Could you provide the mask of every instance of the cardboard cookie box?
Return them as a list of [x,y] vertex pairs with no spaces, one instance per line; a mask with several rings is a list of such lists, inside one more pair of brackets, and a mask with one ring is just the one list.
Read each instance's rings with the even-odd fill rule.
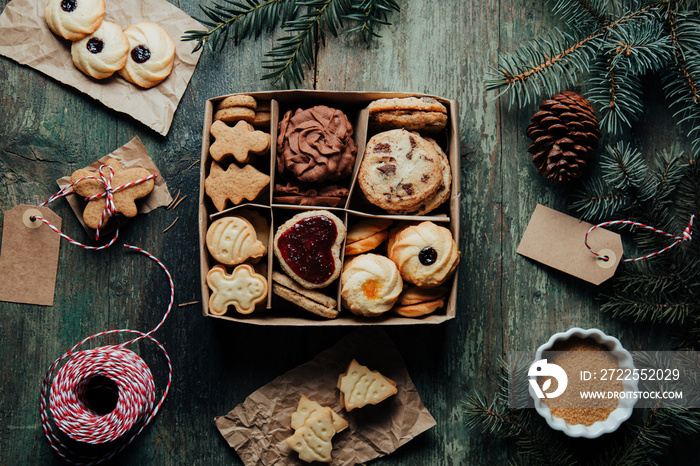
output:
[[[295,326],[308,325],[323,326],[436,324],[454,318],[456,313],[457,269],[443,285],[447,288],[443,306],[430,314],[419,317],[405,317],[391,311],[375,317],[356,316],[342,305],[340,276],[324,288],[315,290],[336,301],[337,317],[325,318],[303,309],[273,293],[273,272],[284,272],[273,250],[273,239],[278,228],[296,214],[318,210],[331,211],[348,229],[363,219],[383,219],[393,221],[392,227],[428,221],[449,229],[458,248],[460,216],[459,207],[460,187],[458,102],[454,100],[414,93],[374,92],[345,92],[293,90],[286,91],[253,92],[235,95],[247,95],[256,98],[259,111],[266,112],[269,106],[270,121],[260,124],[252,123],[256,129],[270,134],[270,150],[253,156],[245,163],[237,163],[231,155],[220,159],[220,163],[215,162],[210,149],[216,138],[212,133],[214,114],[228,96],[215,97],[206,102],[201,157],[199,205],[199,240],[203,315],[233,321],[261,325],[278,325]],[[432,97],[447,108],[447,124],[444,130],[427,136],[434,139],[448,157],[452,176],[450,197],[436,209],[424,215],[405,215],[389,214],[367,201],[358,184],[358,173],[367,143],[376,132],[370,128],[368,105],[379,98]],[[347,189],[347,196],[334,206],[301,205],[281,203],[279,192],[275,194],[275,184],[285,184],[286,176],[277,171],[277,142],[281,121],[286,112],[322,105],[342,111],[352,125],[354,142],[358,150],[351,175],[331,183]],[[217,267],[222,273],[235,274],[235,266],[224,266],[210,254],[207,244],[207,231],[216,220],[241,215],[253,224],[260,221],[260,217],[266,220],[270,231],[268,237],[260,240],[267,241],[266,252],[262,257],[247,261],[267,282],[267,297],[257,304],[254,311],[244,314],[230,305],[224,313],[211,311],[210,297],[214,294],[207,282],[207,276],[212,268]],[[270,176],[270,183],[253,200],[243,199],[235,206],[230,200],[218,201],[219,211],[206,191],[205,184],[213,168],[220,173],[232,164],[242,167],[250,164],[259,172]],[[345,240],[340,248],[340,270],[349,257],[345,257]],[[386,241],[371,252],[386,256]],[[245,179],[245,185],[258,183],[252,174],[248,183],[247,171],[240,179]],[[234,128],[236,124],[235,120],[227,125]]]

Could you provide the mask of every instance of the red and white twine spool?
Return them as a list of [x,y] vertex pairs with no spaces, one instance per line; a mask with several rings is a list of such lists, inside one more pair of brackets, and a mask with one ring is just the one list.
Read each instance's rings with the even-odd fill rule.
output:
[[651,258],[665,252],[683,242],[692,240],[692,229],[695,215],[691,215],[690,221],[680,237],[642,223],[626,220],[621,220],[604,222],[593,226],[585,233],[584,242],[588,250],[597,257],[607,261],[608,257],[592,249],[588,243],[588,237],[591,232],[597,228],[618,224],[622,224],[640,227],[651,231],[655,233],[675,239],[673,243],[655,252],[634,258],[623,259],[622,262],[629,262],[638,261]]
[[[161,327],[171,312],[174,301],[174,283],[166,266],[154,256],[142,249],[131,245],[123,245],[129,249],[134,250],[155,261],[166,274],[170,290],[169,303],[166,311],[159,323],[147,333],[130,329],[117,329],[98,333],[85,338],[56,360],[48,369],[42,382],[40,398],[40,415],[43,430],[50,445],[59,456],[73,464],[98,464],[112,458],[130,444],[154,418],[167,397],[172,381],[172,366],[167,350],[151,335]],[[168,371],[167,383],[161,396],[156,400],[156,388],[152,372],[144,360],[127,347],[141,340],[149,340],[157,346],[167,361]],[[115,214],[112,193],[156,177],[152,175],[127,185],[111,188],[112,168],[103,164],[100,168],[100,176],[82,178],[63,189],[47,200],[41,206],[71,193],[72,185],[84,179],[97,179],[103,182],[106,192],[88,199],[106,196],[106,204],[102,219]],[[96,410],[90,401],[90,393],[94,388],[94,381],[106,381],[107,390],[113,393],[116,402],[105,411]],[[137,335],[125,343],[80,350],[83,345],[96,338],[117,333]],[[91,250],[101,250],[113,245],[118,236],[118,228],[114,237],[107,244],[100,246],[88,246],[71,239],[43,217],[36,216],[31,220],[39,220],[72,244]],[[107,446],[94,455],[87,454],[77,451],[74,445],[61,439],[51,426],[51,418],[59,431],[74,441],[83,444]],[[98,229],[95,239],[100,239]]]

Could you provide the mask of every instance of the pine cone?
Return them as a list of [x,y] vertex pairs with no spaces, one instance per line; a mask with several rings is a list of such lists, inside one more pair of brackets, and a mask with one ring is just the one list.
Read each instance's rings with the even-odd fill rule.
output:
[[533,155],[533,161],[538,168],[540,175],[555,183],[565,183],[582,176],[588,164],[592,160],[600,135],[598,121],[588,100],[573,91],[562,91],[540,105],[540,110],[532,116],[532,121],[527,128],[527,136],[534,141],[527,150]]

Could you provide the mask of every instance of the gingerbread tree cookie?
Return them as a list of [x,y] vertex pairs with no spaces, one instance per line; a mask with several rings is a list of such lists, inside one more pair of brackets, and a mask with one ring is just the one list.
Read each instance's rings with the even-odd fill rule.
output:
[[365,366],[361,365],[353,358],[345,374],[341,375],[338,381],[338,387],[340,390],[340,405],[348,411],[356,408],[360,408],[369,404],[377,404],[393,395],[397,393],[396,383],[392,380],[375,371],[371,370]]
[[235,164],[231,164],[225,171],[217,162],[212,162],[209,175],[205,181],[205,191],[212,201],[217,210],[221,211],[225,208],[227,199],[235,205],[239,204],[245,199],[252,201],[270,184],[270,177],[254,168],[252,165],[245,165],[242,169]]

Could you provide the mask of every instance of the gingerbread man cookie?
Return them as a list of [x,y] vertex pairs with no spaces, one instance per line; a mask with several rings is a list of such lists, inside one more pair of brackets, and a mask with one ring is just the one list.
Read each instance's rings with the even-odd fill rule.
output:
[[[152,178],[122,189],[117,189],[133,182],[152,176],[150,172],[143,168],[136,167],[126,169],[117,159],[108,159],[100,169],[107,179],[110,169],[113,173],[110,188],[114,189],[113,194],[114,205],[116,212],[130,218],[135,217],[138,211],[135,201],[149,195],[153,190],[155,183]],[[75,193],[86,198],[105,193],[106,189],[104,183],[98,179],[80,179],[87,177],[100,178],[95,173],[81,168],[71,175],[71,183],[77,183],[72,187]],[[104,224],[113,214],[105,210],[106,202],[106,195],[89,201],[83,213],[83,219],[88,227],[96,229],[101,226],[100,222],[104,213]]]
[[249,264],[243,264],[236,267],[231,274],[227,274],[225,267],[218,265],[214,266],[207,274],[207,284],[212,290],[209,300],[209,312],[214,315],[222,315],[226,313],[228,306],[232,305],[240,314],[248,314],[254,311],[255,305],[266,298],[268,290],[267,280],[261,275],[257,274]]
[[230,127],[220,120],[216,120],[211,127],[211,134],[215,138],[215,142],[210,146],[210,154],[215,161],[220,161],[225,155],[233,155],[237,162],[242,163],[246,163],[249,161],[251,154],[259,155],[265,152],[269,149],[271,139],[270,135],[262,131],[255,130],[253,126],[245,121],[241,120],[234,127]]

